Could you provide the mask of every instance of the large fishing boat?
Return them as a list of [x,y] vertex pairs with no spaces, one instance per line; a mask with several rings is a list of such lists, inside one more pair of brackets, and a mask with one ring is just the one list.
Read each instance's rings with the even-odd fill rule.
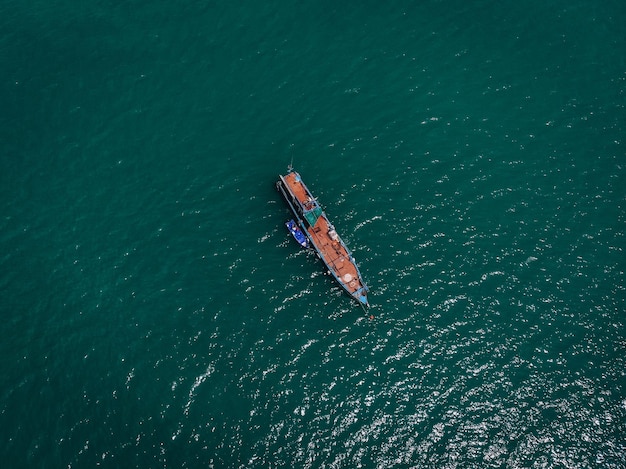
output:
[[346,292],[362,306],[367,307],[368,303],[367,294],[368,288],[364,282],[352,254],[337,233],[319,204],[302,180],[300,175],[290,167],[287,174],[279,177],[276,186],[293,213],[296,222],[308,239],[310,244],[335,280]]

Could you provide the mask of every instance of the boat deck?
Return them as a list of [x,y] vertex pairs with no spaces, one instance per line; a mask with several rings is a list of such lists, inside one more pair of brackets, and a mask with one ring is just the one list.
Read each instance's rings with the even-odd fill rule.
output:
[[[340,241],[326,217],[323,215],[317,218],[315,224],[307,229],[308,234],[312,242],[325,263],[333,272],[337,278],[348,292],[353,295],[364,295],[363,290],[365,286],[362,282],[354,260],[351,256],[346,247]],[[284,176],[284,180],[292,194],[293,194],[304,208],[313,198],[294,171]]]

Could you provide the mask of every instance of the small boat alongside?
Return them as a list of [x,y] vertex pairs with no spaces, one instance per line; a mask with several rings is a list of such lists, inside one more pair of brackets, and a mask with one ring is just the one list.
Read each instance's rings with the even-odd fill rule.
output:
[[309,240],[303,232],[298,226],[296,222],[292,219],[285,223],[287,228],[294,238],[300,245],[301,247],[306,248],[310,248]]
[[308,240],[308,245],[314,249],[318,257],[325,265],[329,272],[346,293],[364,307],[369,306],[367,297],[368,289],[362,278],[356,262],[347,246],[339,236],[323,210],[295,170],[289,168],[287,175],[280,175],[276,186],[291,210],[295,218],[286,224],[295,239],[303,246],[302,242],[297,237],[289,225],[292,221],[294,227]]

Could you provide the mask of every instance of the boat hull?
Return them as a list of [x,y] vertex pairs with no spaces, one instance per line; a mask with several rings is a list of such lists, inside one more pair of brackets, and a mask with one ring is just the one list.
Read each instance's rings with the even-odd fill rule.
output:
[[347,246],[339,236],[323,210],[302,180],[299,174],[292,170],[288,174],[279,176],[276,186],[289,207],[302,231],[308,239],[309,243],[334,279],[339,286],[352,298],[365,308],[369,305],[367,296],[368,288],[364,282],[355,260]]

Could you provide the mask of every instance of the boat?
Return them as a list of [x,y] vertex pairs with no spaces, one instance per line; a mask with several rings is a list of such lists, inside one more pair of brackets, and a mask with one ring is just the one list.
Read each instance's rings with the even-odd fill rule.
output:
[[301,247],[306,248],[310,248],[309,240],[293,219],[292,219],[285,223],[287,228],[294,238],[300,245]]
[[288,205],[295,218],[295,222],[307,239],[309,243],[334,279],[348,295],[365,308],[369,306],[367,294],[369,290],[363,279],[353,255],[338,234],[322,208],[303,181],[299,173],[290,166],[287,174],[279,176],[276,187]]

